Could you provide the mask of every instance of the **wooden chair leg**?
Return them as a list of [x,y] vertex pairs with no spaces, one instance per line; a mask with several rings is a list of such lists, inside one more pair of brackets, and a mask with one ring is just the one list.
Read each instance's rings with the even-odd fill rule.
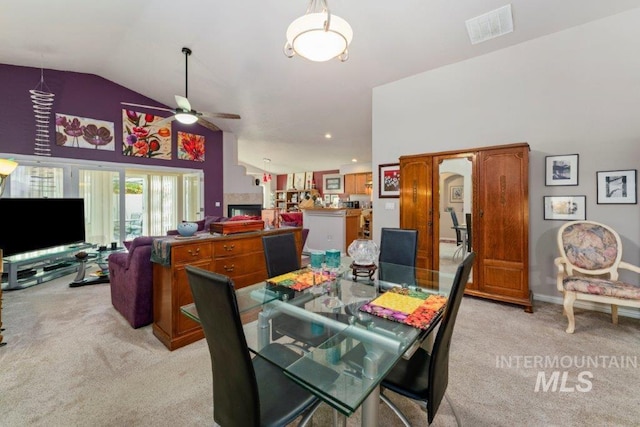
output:
[[573,310],[573,305],[576,299],[576,293],[574,292],[565,291],[563,306],[564,306],[564,310],[568,320],[568,326],[566,330],[567,333],[573,333],[575,328],[575,320]]
[[611,304],[611,309],[612,323],[615,325],[619,324],[618,323],[618,306],[614,304]]

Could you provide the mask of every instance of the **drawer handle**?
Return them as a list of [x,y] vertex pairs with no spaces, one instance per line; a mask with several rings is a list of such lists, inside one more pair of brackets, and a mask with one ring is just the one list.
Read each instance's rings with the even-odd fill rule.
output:
[[235,246],[236,245],[232,244],[229,246],[228,247],[225,243],[223,246],[226,251],[233,251],[235,247]]
[[235,265],[233,264],[229,267],[226,265],[223,266],[224,270],[228,272],[233,272],[235,267]]
[[193,256],[198,256],[200,251],[200,250],[199,246],[195,251],[195,253],[192,249],[188,249],[188,253]]

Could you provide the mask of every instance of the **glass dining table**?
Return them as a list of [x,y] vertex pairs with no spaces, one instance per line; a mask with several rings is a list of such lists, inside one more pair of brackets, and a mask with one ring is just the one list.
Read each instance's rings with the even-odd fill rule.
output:
[[[351,260],[343,257],[341,267],[336,271],[304,269],[236,290],[236,296],[249,349],[257,357],[262,357],[281,368],[286,375],[347,417],[362,406],[361,426],[378,426],[379,383],[401,357],[409,358],[416,348],[429,342],[431,333],[437,328],[453,283],[453,274],[379,262],[376,272],[371,279],[356,276],[350,267]],[[274,341],[299,349],[302,357],[293,363],[283,362],[275,354],[260,351]],[[181,307],[183,314],[199,322],[194,303]],[[336,373],[328,376],[328,369]]]

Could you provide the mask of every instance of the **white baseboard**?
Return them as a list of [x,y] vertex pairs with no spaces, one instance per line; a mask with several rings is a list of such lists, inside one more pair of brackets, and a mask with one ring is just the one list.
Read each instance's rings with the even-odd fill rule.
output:
[[[609,304],[599,303],[588,301],[582,301],[578,300],[574,302],[574,307],[587,310],[598,311],[611,314],[611,308]],[[640,309],[636,309],[632,308],[619,306],[618,311],[619,316],[621,316],[640,319]],[[532,299],[557,304],[561,306],[563,305],[563,298],[560,296],[534,295]]]

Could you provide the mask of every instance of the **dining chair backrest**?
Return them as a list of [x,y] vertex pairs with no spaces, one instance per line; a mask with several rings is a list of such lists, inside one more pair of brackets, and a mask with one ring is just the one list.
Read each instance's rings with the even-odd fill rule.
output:
[[462,242],[462,237],[461,230],[457,227],[459,226],[459,222],[457,218],[457,214],[453,208],[449,208],[449,210],[456,235],[456,245],[458,246],[463,243]]
[[293,271],[300,268],[300,258],[298,254],[294,234],[292,233],[268,235],[262,237],[264,253],[266,263],[267,273],[269,277],[273,277]]
[[217,424],[224,426],[231,425],[240,425],[253,426],[259,424],[260,415],[259,394],[254,370],[243,330],[232,280],[226,276],[187,265],[186,271],[193,298],[209,349],[213,375],[213,392],[214,418]]
[[378,277],[381,280],[398,284],[406,284],[411,285],[415,283],[415,270],[411,268],[396,267],[400,266],[415,267],[416,263],[417,249],[417,230],[413,229],[387,228],[381,228],[381,242],[380,247]]
[[389,228],[381,228],[381,235],[379,261],[387,263],[409,266],[415,266],[416,262],[417,246],[417,230],[413,229]]
[[457,268],[453,282],[452,287],[438,331],[434,341],[430,359],[429,374],[428,382],[430,395],[427,400],[428,423],[431,424],[446,390],[448,384],[449,364],[449,354],[452,335],[457,316],[458,311],[475,257],[475,252],[469,252]]

